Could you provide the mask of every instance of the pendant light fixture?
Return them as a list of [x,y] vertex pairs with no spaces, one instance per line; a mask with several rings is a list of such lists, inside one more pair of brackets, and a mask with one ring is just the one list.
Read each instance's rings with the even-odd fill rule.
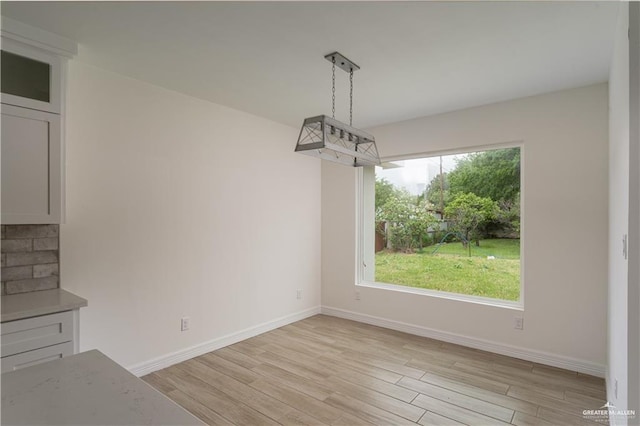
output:
[[[355,167],[369,165],[379,165],[380,161],[374,137],[359,129],[352,127],[353,107],[353,71],[360,70],[358,66],[338,52],[334,52],[324,57],[332,63],[332,117],[321,115],[304,119],[296,146],[295,151],[327,160]],[[350,106],[349,125],[335,119],[335,71],[336,65],[350,75]]]

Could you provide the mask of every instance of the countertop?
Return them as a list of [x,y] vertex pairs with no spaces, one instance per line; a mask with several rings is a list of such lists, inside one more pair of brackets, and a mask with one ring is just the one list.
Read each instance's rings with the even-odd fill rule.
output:
[[2,375],[1,425],[204,425],[201,421],[143,381],[132,374],[96,349],[71,356],[7,373]]
[[1,296],[1,318],[0,322],[5,322],[71,310],[87,306],[87,300],[61,289],[48,290]]

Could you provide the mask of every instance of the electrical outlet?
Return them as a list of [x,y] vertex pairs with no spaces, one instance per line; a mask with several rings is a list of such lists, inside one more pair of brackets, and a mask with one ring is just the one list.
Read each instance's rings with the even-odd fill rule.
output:
[[524,322],[524,318],[520,317],[516,317],[515,319],[514,317],[514,329],[521,330],[523,330]]
[[361,291],[357,290],[355,292],[355,300],[360,300],[360,292]]
[[303,290],[299,289],[297,291],[297,299],[302,299],[302,291]]
[[181,331],[183,332],[189,330],[190,326],[190,318],[188,317],[185,317],[181,318]]

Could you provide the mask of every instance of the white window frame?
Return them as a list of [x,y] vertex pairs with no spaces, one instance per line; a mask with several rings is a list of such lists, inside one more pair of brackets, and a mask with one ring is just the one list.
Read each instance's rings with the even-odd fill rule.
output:
[[[374,173],[374,166],[362,167],[358,169],[356,181],[356,224],[357,228],[356,249],[356,287],[366,287],[413,294],[420,296],[460,301],[484,305],[507,308],[517,310],[524,310],[524,273],[525,267],[524,222],[525,211],[524,200],[525,187],[524,174],[525,164],[524,157],[524,140],[496,144],[468,147],[452,150],[433,151],[380,158],[382,162],[387,162],[422,158],[438,156],[461,154],[508,148],[520,148],[520,209],[520,297],[518,301],[513,301],[427,289],[405,286],[397,284],[366,281],[365,276],[366,261],[365,251],[369,245],[366,240],[371,240],[374,227],[365,217],[366,212],[365,205],[365,173]],[[375,251],[373,255],[374,269],[375,267]]]

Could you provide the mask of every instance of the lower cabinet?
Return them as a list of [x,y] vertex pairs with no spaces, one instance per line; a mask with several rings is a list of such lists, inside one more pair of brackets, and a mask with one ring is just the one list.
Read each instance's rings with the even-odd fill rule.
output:
[[16,370],[34,365],[61,358],[66,356],[73,355],[73,342],[67,342],[65,343],[59,344],[22,353],[10,356],[4,357],[1,360],[1,372],[3,373]]
[[1,323],[1,369],[2,373],[15,370],[77,353],[76,343],[77,325],[77,311],[66,311],[57,313]]

